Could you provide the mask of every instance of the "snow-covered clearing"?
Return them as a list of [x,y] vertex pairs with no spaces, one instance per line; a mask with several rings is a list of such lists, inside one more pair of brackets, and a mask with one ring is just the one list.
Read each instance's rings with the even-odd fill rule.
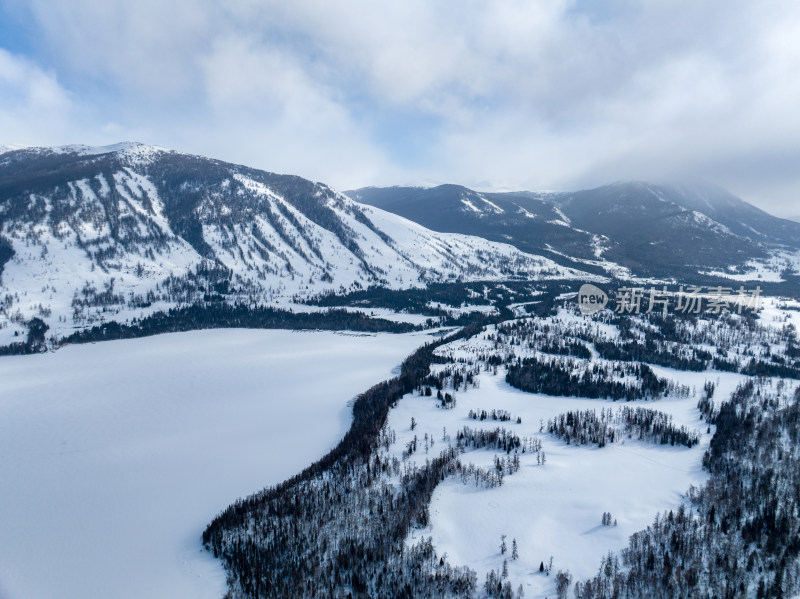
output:
[[737,272],[736,267],[732,266],[725,270],[714,270],[707,272],[701,272],[701,274],[726,278],[734,281],[743,282],[761,281],[766,282],[784,282],[783,272],[796,272],[800,266],[800,252],[792,251],[775,251],[766,259],[758,259],[750,260],[745,264],[746,272]]
[[472,304],[466,304],[462,303],[458,308],[441,302],[428,301],[427,306],[431,308],[445,310],[455,315],[468,314],[475,312],[480,312],[488,315],[497,314],[498,310],[496,306],[492,305]]
[[[541,439],[547,462],[539,466],[535,454],[521,454],[521,471],[505,477],[501,487],[480,488],[451,477],[437,487],[430,508],[431,526],[411,533],[414,539],[431,536],[439,554],[446,553],[452,565],[466,565],[477,571],[479,586],[490,569],[500,572],[506,558],[513,590],[522,584],[527,598],[555,597],[554,575],[560,569],[571,571],[577,581],[595,575],[603,555],[626,547],[628,537],[650,524],[657,513],[679,507],[690,485],[699,486],[707,479],[700,462],[711,437],[696,408],[697,396],[628,403],[541,395],[522,392],[506,384],[502,367],[496,375],[483,371],[479,378],[480,387],[457,393],[457,405],[453,410],[440,409],[434,397],[406,396],[391,413],[389,425],[396,431],[397,439],[391,450],[399,455],[416,434],[420,447],[411,459],[420,463],[437,456],[447,445],[443,440],[444,429],[453,438],[462,427],[491,430],[501,426],[518,435]],[[570,410],[605,409],[633,405],[670,413],[677,424],[701,431],[701,443],[693,448],[661,446],[629,439],[603,447],[569,445],[545,432],[540,433],[540,423]],[[658,376],[670,378],[701,391],[705,380],[717,383],[715,399],[727,398],[742,379],[742,375],[711,372],[685,372],[652,366]],[[473,449],[462,456],[462,462],[492,469],[494,455],[504,456],[503,452]],[[512,421],[474,420],[467,417],[468,411],[494,410],[510,411]],[[553,556],[553,571],[549,577],[538,572],[541,561],[546,565]],[[617,526],[601,526],[602,513],[610,512]],[[426,456],[422,440],[426,434],[435,441]],[[510,557],[513,538],[519,543],[519,560]],[[507,535],[508,554],[500,554],[501,535]],[[413,416],[417,424],[413,433],[409,425]]]
[[4,599],[169,598],[220,598],[226,589],[222,566],[201,548],[200,535],[207,522],[234,500],[294,475],[330,449],[350,426],[349,399],[390,375],[393,368],[430,337],[424,334],[407,335],[243,330],[209,330],[69,347],[43,355],[0,358],[0,596]]
[[766,297],[763,302],[763,307],[760,313],[760,322],[766,326],[771,326],[774,328],[779,329],[788,324],[792,324],[795,328],[800,329],[800,302],[794,300],[782,298]]

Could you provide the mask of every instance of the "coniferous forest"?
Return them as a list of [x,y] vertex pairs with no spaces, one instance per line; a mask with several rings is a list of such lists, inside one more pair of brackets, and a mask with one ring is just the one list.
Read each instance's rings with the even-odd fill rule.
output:
[[[475,333],[476,329],[468,327],[457,334],[422,347],[404,362],[399,377],[376,385],[357,398],[353,408],[353,425],[343,440],[329,454],[292,479],[238,502],[223,512],[205,530],[202,541],[223,561],[231,576],[232,596],[253,597],[419,597],[469,597],[476,588],[475,572],[450,566],[424,541],[407,550],[404,542],[410,527],[427,522],[427,504],[436,485],[455,468],[456,452],[451,450],[430,461],[425,468],[400,472],[398,466],[373,455],[381,440],[380,435],[391,405],[417,388],[428,373],[435,347]],[[394,470],[402,479],[397,488],[386,484],[380,474]]]
[[704,466],[712,475],[706,486],[690,491],[690,507],[655,515],[652,525],[632,537],[620,557],[611,555],[602,562],[597,577],[577,583],[574,594],[578,599],[712,597],[725,598],[754,597],[758,599],[791,597],[800,586],[800,521],[800,391],[787,395],[766,381],[749,380],[716,410],[705,401],[705,417],[718,428],[704,459]]
[[[694,358],[709,366],[716,352],[746,374],[748,364],[776,364],[772,357],[796,345],[794,329],[768,330],[747,319],[721,318],[714,322],[663,319],[659,316],[628,318],[603,313],[595,321],[566,318],[563,310],[543,319],[531,316],[490,326],[473,325],[423,347],[405,361],[398,377],[376,385],[355,400],[352,429],[332,452],[294,478],[235,503],[216,518],[203,533],[204,544],[227,565],[231,597],[522,597],[525,589],[514,587],[503,569],[491,569],[483,580],[472,569],[453,563],[424,535],[411,544],[408,534],[430,523],[429,504],[437,486],[448,477],[479,489],[497,488],[518,471],[525,456],[533,456],[542,468],[547,460],[540,439],[517,435],[510,427],[523,420],[507,410],[488,407],[469,411],[467,421],[475,423],[443,436],[445,448],[437,451],[432,439],[414,436],[397,455],[388,451],[396,437],[387,424],[388,413],[406,394],[415,394],[448,411],[457,405],[458,395],[478,386],[481,372],[504,372],[506,382],[527,392],[556,396],[579,396],[610,400],[608,409],[565,411],[539,428],[563,444],[601,448],[614,444],[642,443],[688,449],[700,443],[700,431],[689,429],[655,407],[660,397],[696,398],[697,408],[713,437],[701,462],[710,477],[705,485],[687,489],[683,505],[654,516],[653,524],[632,536],[627,547],[600,560],[596,577],[577,581],[569,571],[542,562],[542,574],[551,575],[557,597],[595,598],[686,597],[716,598],[786,597],[800,589],[800,392],[786,380],[751,375],[730,398],[716,396],[716,384],[709,380],[699,391],[660,377],[647,363],[618,357],[606,348],[648,329],[675,372],[695,370]],[[464,452],[481,449],[496,452],[491,467],[465,461]],[[614,400],[644,400],[649,407],[613,404]],[[609,512],[603,512],[603,526],[616,525]],[[608,337],[608,325],[621,332],[619,338]],[[425,462],[413,460],[425,447]]]

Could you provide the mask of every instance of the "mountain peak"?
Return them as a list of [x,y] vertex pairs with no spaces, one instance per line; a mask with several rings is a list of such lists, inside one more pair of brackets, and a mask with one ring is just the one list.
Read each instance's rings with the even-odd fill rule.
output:
[[94,146],[82,144],[72,144],[60,146],[31,146],[15,144],[0,145],[0,154],[19,151],[33,154],[52,155],[73,155],[90,157],[108,154],[123,154],[141,157],[161,153],[172,152],[166,148],[146,144],[134,141],[125,141],[103,146]]
[[27,149],[28,146],[17,144],[0,144],[0,154],[3,154],[9,152],[20,150]]
[[121,152],[148,147],[143,143],[131,141],[126,141],[104,146],[91,146],[80,144],[76,144],[57,147],[52,149],[60,153],[75,153],[83,155],[96,155],[108,153]]

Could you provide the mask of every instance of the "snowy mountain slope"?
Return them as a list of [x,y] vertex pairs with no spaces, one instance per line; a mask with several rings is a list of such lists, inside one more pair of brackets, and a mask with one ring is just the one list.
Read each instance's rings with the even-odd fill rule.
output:
[[704,265],[719,265],[712,268],[725,268],[734,265],[740,270],[750,270],[743,266],[752,261],[767,262],[776,251],[800,250],[800,227],[795,223],[774,217],[719,188],[707,184],[659,185],[643,182],[620,182],[593,189],[558,195],[557,201],[574,226],[588,229],[610,240],[606,258],[630,267],[637,273],[700,272]]
[[0,144],[0,154],[12,151],[24,149],[26,148],[26,146],[15,144]]
[[725,270],[740,275],[753,271],[752,263],[757,262],[761,270],[772,272],[776,281],[793,261],[779,257],[780,266],[774,267],[774,257],[800,253],[800,225],[772,216],[720,188],[704,183],[669,185],[634,181],[617,183],[575,192],[543,192],[481,193],[461,186],[366,188],[345,192],[355,199],[399,214],[435,230],[459,233],[479,234],[493,240],[507,242],[526,252],[542,254],[562,264],[596,272],[619,274],[627,267],[633,275],[688,279],[704,272]]
[[[566,265],[588,270],[593,266],[580,261],[594,258],[593,235],[570,226],[548,194],[536,194],[528,192],[510,193],[481,193],[462,186],[449,184],[431,188],[410,187],[366,188],[344,192],[356,200],[400,215],[437,231],[478,235],[494,241],[509,243],[526,252],[544,255]],[[598,268],[592,272],[608,272]]]
[[4,328],[0,344],[9,342],[33,316],[42,319],[57,333],[111,319],[124,319],[178,304],[218,300],[279,303],[328,291],[345,291],[376,285],[392,288],[420,287],[431,281],[521,278],[584,278],[583,274],[538,256],[526,254],[509,245],[463,235],[436,233],[395,215],[353,201],[325,185],[135,143],[98,148],[79,146],[17,149],[3,153],[0,164],[0,327]]
[[694,183],[690,184],[666,185],[659,186],[664,198],[691,210],[700,212],[724,226],[735,234],[770,244],[780,244],[797,248],[800,244],[800,227],[792,221],[775,217],[735,196],[722,188],[706,183]]

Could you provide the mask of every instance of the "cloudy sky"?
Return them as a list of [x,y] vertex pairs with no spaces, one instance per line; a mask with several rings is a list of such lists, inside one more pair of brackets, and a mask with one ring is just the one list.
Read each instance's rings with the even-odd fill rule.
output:
[[489,1],[270,0],[3,0],[0,6],[0,143],[55,145],[71,143],[103,144],[136,140],[323,181],[342,189],[369,185],[459,183],[482,189],[575,189],[625,179],[671,180],[700,177],[724,186],[753,203],[780,215],[800,216],[800,3],[795,0],[495,0]]

